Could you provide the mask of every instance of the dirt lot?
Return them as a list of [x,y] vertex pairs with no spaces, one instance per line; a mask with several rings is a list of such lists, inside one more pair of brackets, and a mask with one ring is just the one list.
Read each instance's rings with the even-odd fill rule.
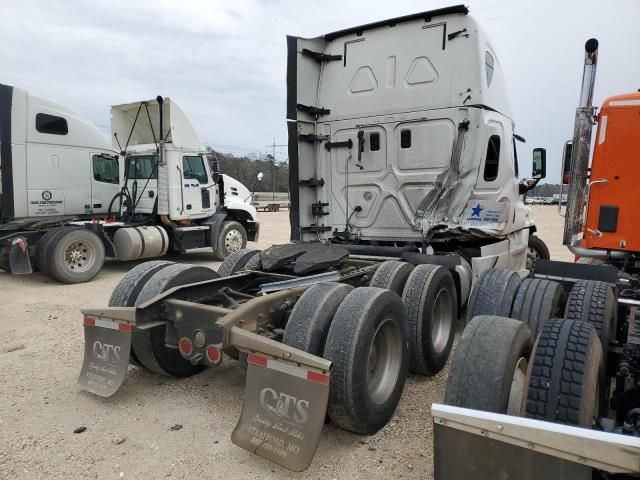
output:
[[[431,477],[432,455],[430,404],[442,400],[446,371],[433,378],[410,376],[398,409],[392,421],[376,435],[369,437],[357,436],[327,425],[311,468],[301,474],[293,474],[233,445],[229,438],[240,412],[244,383],[244,372],[231,360],[196,377],[180,380],[160,376],[131,367],[126,383],[113,398],[102,399],[82,391],[76,383],[84,352],[80,307],[106,305],[113,287],[133,263],[110,262],[92,283],[81,285],[59,285],[38,274],[16,278],[0,271],[0,322],[4,333],[0,342],[0,478],[48,479],[99,478],[223,478],[227,480],[253,478],[345,478],[358,479],[387,478],[422,479]],[[553,259],[572,259],[561,244],[561,220],[553,207],[534,206],[540,236],[548,243]],[[262,230],[259,248],[286,242],[289,235],[287,212],[261,214]],[[181,259],[186,262],[217,267],[203,254]],[[88,429],[80,434],[72,433],[80,425]],[[169,428],[178,423],[183,429],[175,431]]]

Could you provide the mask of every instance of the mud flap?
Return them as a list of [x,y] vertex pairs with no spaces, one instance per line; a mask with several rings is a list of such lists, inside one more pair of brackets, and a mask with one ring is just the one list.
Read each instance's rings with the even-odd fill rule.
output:
[[233,443],[247,450],[293,471],[303,471],[310,465],[318,445],[326,414],[329,390],[329,375],[320,373],[280,361],[258,355],[250,354],[248,358],[248,367],[243,407],[240,419],[232,435]]
[[97,318],[85,314],[84,321],[84,329],[85,349],[82,369],[78,381],[79,385],[84,389],[99,396],[108,397],[114,394],[119,388],[123,382],[128,369],[132,325],[118,320],[101,317]]
[[9,252],[9,271],[13,274],[29,274],[33,272],[29,256],[27,244],[25,238],[19,237],[12,240]]

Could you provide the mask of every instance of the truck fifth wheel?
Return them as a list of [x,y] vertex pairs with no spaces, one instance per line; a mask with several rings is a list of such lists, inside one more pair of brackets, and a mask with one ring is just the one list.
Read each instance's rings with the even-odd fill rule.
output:
[[456,322],[469,299],[472,282],[493,266],[509,270],[507,275],[496,275],[492,282],[506,290],[502,297],[512,303],[526,268],[530,235],[536,230],[522,196],[544,176],[544,150],[536,149],[533,177],[520,184],[517,174],[516,141],[502,71],[487,38],[463,5],[350,28],[311,39],[288,37],[287,82],[292,244],[274,246],[263,251],[240,249],[228,256],[217,271],[160,262],[143,264],[123,278],[107,308],[85,309],[85,358],[79,384],[100,396],[113,395],[123,382],[129,360],[157,373],[186,377],[219,363],[226,354],[248,367],[242,416],[231,438],[239,445],[288,468],[301,471],[310,464],[327,415],[339,427],[361,434],[373,434],[389,421],[401,396],[407,372],[433,376],[442,370],[452,349]]

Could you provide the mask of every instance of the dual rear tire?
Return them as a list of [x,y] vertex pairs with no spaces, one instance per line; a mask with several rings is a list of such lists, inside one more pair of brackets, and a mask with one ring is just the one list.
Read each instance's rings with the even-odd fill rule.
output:
[[104,244],[98,235],[84,227],[62,227],[50,230],[41,237],[38,243],[36,257],[37,266],[42,273],[62,283],[71,284],[88,282],[96,276],[104,264],[105,256]]
[[[509,284],[507,280],[490,285],[479,282],[474,293],[476,298],[495,299],[501,296],[506,305],[491,306],[488,301],[483,302],[482,308],[496,311],[509,312],[505,316],[481,315],[472,317],[460,339],[456,353],[452,361],[445,396],[445,403],[457,406],[513,415],[521,415],[536,419],[590,428],[594,418],[603,412],[607,398],[606,391],[605,354],[611,330],[615,324],[615,298],[611,286],[606,283],[580,280],[575,283],[567,299],[560,284],[548,280],[526,279],[519,285],[514,296],[505,293]],[[506,279],[508,275],[489,271],[482,275]]]
[[552,319],[545,322],[533,348],[530,330],[523,322],[508,318],[493,316],[478,316],[473,319],[463,333],[451,365],[444,401],[446,404],[485,411],[519,416],[576,426],[591,427],[593,418],[599,411],[598,384],[602,368],[602,350],[593,324],[574,320]]
[[394,413],[405,383],[408,363],[407,341],[408,337],[406,313],[403,303],[397,293],[384,289],[373,287],[353,288],[345,284],[326,283],[310,287],[296,303],[285,329],[283,343],[323,357],[332,362],[328,415],[334,424],[352,432],[363,434],[373,434],[385,425]]
[[[219,278],[218,273],[206,267],[162,261],[151,261],[137,265],[123,277],[112,293],[109,306],[124,306],[128,307],[142,304],[170,288],[191,283]],[[191,376],[204,370],[207,366],[201,365],[195,365],[181,356],[178,349],[166,345],[166,324],[148,329],[134,329],[132,335],[130,359],[132,363],[142,366],[146,369],[159,374],[181,378]]]

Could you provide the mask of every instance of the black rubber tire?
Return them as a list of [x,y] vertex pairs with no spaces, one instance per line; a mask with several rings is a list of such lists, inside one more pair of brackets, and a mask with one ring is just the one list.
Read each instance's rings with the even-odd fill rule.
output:
[[[328,410],[329,418],[339,427],[360,434],[373,434],[388,423],[395,410],[403,390],[407,373],[408,355],[407,344],[408,334],[405,308],[399,296],[394,292],[373,287],[361,287],[353,290],[343,301],[337,311],[328,333],[323,357],[332,362]],[[392,390],[381,403],[376,403],[369,394],[368,379],[368,366],[370,346],[379,327],[387,321],[393,322],[391,326],[400,336],[398,348],[401,353],[397,374]]]
[[50,251],[52,247],[52,239],[60,233],[65,227],[57,227],[48,230],[38,241],[36,255],[36,261],[39,271],[48,276],[50,276],[49,269],[50,263],[49,258]]
[[517,272],[503,269],[488,269],[481,273],[473,289],[467,306],[466,319],[467,325],[475,316],[482,315],[493,315],[505,317],[509,317],[512,309],[516,294],[521,284],[521,280]]
[[[527,269],[532,272],[535,271],[536,261],[538,259],[550,260],[550,253],[548,248],[546,244],[538,237],[530,233],[528,240],[527,261]],[[535,251],[535,256],[531,254]]]
[[227,256],[218,268],[217,273],[222,277],[228,277],[242,270],[245,266],[255,255],[259,254],[259,250],[244,249],[240,249],[233,252]]
[[401,296],[407,280],[413,269],[413,265],[405,262],[391,260],[381,263],[370,280],[369,286],[374,287],[383,288],[394,291]]
[[258,252],[258,254],[250,258],[243,268],[246,270],[252,270],[257,271],[261,270],[262,266],[260,252]]
[[[490,412],[506,414],[511,391],[513,375],[520,359],[529,360],[533,343],[531,332],[526,324],[514,319],[487,315],[475,317],[464,330],[457,345],[456,351],[450,366],[444,399],[445,404]],[[523,383],[522,394],[527,390],[523,380],[527,370],[525,365],[522,373]],[[520,408],[516,411],[511,413],[519,414]]]
[[523,280],[517,292],[513,305],[510,317],[524,322],[528,325],[534,339],[536,338],[544,322],[549,319],[563,317],[566,303],[566,295],[562,285],[557,282],[544,279],[532,278],[528,278]]
[[602,349],[594,326],[590,323],[576,320],[553,319],[545,322],[534,348],[530,370],[525,411],[527,417],[535,419],[576,426],[591,428],[598,394],[598,381],[602,368]]
[[[189,361],[183,358],[177,348],[170,348],[165,345],[165,324],[154,328],[144,330],[134,329],[132,335],[132,344],[136,357],[145,368],[156,373],[177,377],[187,377],[199,373],[207,367],[203,365],[194,365]],[[206,267],[184,264],[173,264],[161,269],[153,274],[144,285],[137,298],[136,304],[141,304],[169,289],[180,285],[219,278],[217,272]]]
[[220,259],[224,259],[230,255],[234,250],[230,250],[225,244],[225,239],[228,233],[229,233],[233,230],[237,230],[241,237],[241,245],[239,249],[244,249],[246,248],[248,236],[246,231],[242,224],[235,221],[224,221],[219,232],[218,237],[217,250],[214,254]]
[[[64,227],[56,230],[41,246],[45,248],[38,248],[38,264],[45,267],[40,269],[48,276],[62,283],[73,284],[88,282],[96,276],[103,266],[105,258],[105,251],[103,242],[97,234],[83,227]],[[71,243],[77,241],[81,241],[90,245],[95,251],[95,258],[93,263],[88,270],[79,272],[71,269],[65,264],[64,257],[65,250]]]
[[335,283],[325,283],[312,286],[304,292],[296,303],[286,324],[282,341],[285,344],[318,356],[322,356],[328,332],[334,316],[343,300],[353,289],[351,285]]
[[576,263],[582,264],[595,265],[604,265],[606,264],[605,260],[598,258],[586,257],[582,257],[578,259]]
[[132,307],[136,305],[136,301],[140,292],[149,278],[158,271],[175,263],[170,261],[160,260],[155,260],[139,264],[127,272],[121,279],[112,292],[108,305],[111,307]]
[[612,286],[605,282],[589,280],[577,280],[573,286],[569,294],[564,315],[566,319],[585,321],[593,324],[602,343],[602,347],[606,352],[609,342],[612,328],[615,324],[617,315],[617,309],[615,297]]
[[[456,286],[450,271],[442,266],[426,264],[415,266],[408,278],[402,295],[402,299],[407,309],[407,313],[409,336],[409,370],[414,373],[426,375],[435,375],[443,369],[450,354],[455,336],[455,326],[458,311]],[[436,299],[444,292],[443,307],[450,309],[450,317],[442,332],[435,331],[437,337],[447,338],[444,343],[434,336]],[[446,303],[448,294],[448,308]]]
[[[173,262],[158,260],[143,263],[136,266],[124,275],[114,289],[110,298],[108,305],[111,307],[131,307],[135,306],[138,295],[149,278],[159,270],[175,263]],[[137,366],[142,366],[135,353],[133,346],[130,349],[130,361]]]

